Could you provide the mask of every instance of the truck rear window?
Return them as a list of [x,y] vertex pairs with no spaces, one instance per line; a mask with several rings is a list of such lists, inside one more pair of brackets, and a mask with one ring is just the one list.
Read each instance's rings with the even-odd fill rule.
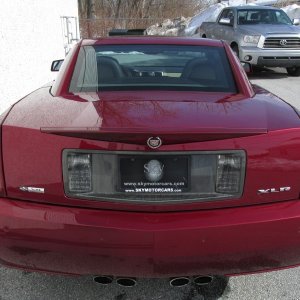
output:
[[238,11],[238,24],[241,25],[265,24],[281,24],[292,25],[291,21],[284,11],[280,10],[268,9],[243,9]]
[[174,90],[215,91],[236,93],[236,89],[235,84],[229,63],[225,52],[223,48],[219,47],[176,45],[148,45],[103,45],[85,46],[81,47],[70,85],[69,91],[74,93],[85,92],[111,91],[116,90]]

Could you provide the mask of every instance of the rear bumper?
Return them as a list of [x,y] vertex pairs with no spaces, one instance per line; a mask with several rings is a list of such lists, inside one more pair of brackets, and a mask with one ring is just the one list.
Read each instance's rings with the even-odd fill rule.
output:
[[106,274],[120,276],[153,277],[204,274],[234,274],[283,268],[300,263],[300,200],[265,205],[192,212],[172,213],[137,213],[84,209],[37,204],[0,198],[0,261],[3,265],[31,270],[71,274]]
[[241,47],[239,55],[241,61],[246,61],[245,59],[246,56],[250,56],[252,58],[251,61],[247,61],[248,62],[254,65],[260,66],[273,67],[287,67],[300,66],[300,50],[280,49],[279,50],[275,49],[266,49],[255,47]]

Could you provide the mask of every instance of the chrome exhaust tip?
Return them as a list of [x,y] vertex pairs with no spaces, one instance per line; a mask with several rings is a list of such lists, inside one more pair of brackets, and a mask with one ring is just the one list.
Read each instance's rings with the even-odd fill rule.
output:
[[120,286],[125,287],[132,287],[136,285],[137,283],[137,282],[136,278],[126,277],[120,277],[116,279],[116,283]]
[[187,277],[175,277],[170,279],[169,283],[171,287],[182,287],[186,286],[190,283],[190,279]]
[[204,286],[209,284],[213,281],[214,277],[209,275],[198,275],[200,276],[196,276],[193,278],[193,282],[198,286]]
[[99,283],[97,284],[107,285],[112,283],[113,281],[113,277],[111,276],[101,275],[103,276],[96,276],[93,278],[94,282]]

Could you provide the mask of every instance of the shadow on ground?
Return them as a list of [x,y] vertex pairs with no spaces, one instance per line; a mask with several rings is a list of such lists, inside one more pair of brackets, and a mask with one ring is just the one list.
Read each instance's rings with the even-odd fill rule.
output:
[[271,68],[273,69],[268,68],[260,67],[262,68],[255,67],[257,68],[254,68],[252,73],[248,74],[249,79],[274,79],[287,78],[288,76],[284,68]]
[[215,300],[220,298],[224,293],[227,287],[228,283],[228,278],[221,276],[215,276],[212,282],[207,285],[199,286],[194,283],[188,285],[183,287],[178,287],[174,288],[169,286],[169,281],[162,279],[141,279],[138,281],[138,285],[132,288],[120,288],[118,294],[114,296],[113,300],[164,300],[168,299],[173,300]]

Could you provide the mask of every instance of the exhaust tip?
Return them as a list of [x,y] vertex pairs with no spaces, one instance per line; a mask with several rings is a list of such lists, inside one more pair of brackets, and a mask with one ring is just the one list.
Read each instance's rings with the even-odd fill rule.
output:
[[194,279],[194,283],[199,286],[204,286],[210,284],[213,280],[213,276],[205,275],[201,275],[199,276],[195,276]]
[[136,285],[137,283],[136,279],[134,278],[117,278],[117,281],[116,279],[117,284],[123,287],[132,287]]
[[170,279],[170,283],[169,281],[171,287],[182,287],[188,285],[190,283],[190,279],[187,277],[177,277]]
[[113,277],[112,276],[108,276],[102,275],[104,276],[96,276],[93,278],[94,282],[104,285],[107,285],[112,283],[113,279]]

